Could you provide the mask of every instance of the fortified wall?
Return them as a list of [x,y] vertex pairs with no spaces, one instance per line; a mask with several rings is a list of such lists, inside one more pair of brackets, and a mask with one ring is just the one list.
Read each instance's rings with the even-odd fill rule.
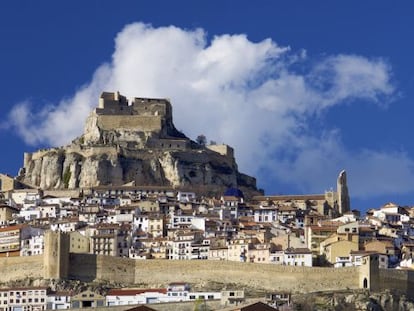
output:
[[38,279],[56,279],[61,278],[76,279],[84,281],[108,281],[133,285],[153,287],[165,286],[169,283],[180,281],[188,282],[194,285],[205,286],[209,283],[225,286],[225,284],[237,284],[239,288],[248,287],[269,290],[286,290],[304,293],[313,291],[336,290],[359,287],[358,268],[353,267],[340,269],[324,268],[297,267],[221,261],[188,261],[148,260],[144,261],[100,255],[68,253],[68,234],[59,233],[48,231],[45,237],[45,251],[43,255],[30,257],[0,258],[0,265],[1,271],[0,282],[29,278]]
[[39,256],[0,258],[0,283],[29,278],[34,279],[74,279],[87,282],[96,281],[107,281],[129,285],[147,287],[162,287],[172,282],[187,282],[195,286],[207,287],[211,284],[217,286],[224,287],[230,283],[232,287],[247,288],[254,288],[264,290],[280,290],[300,293],[365,288],[375,291],[389,289],[408,296],[414,299],[414,271],[387,269],[378,269],[377,258],[373,256],[365,258],[362,267],[329,268],[288,266],[265,264],[201,260],[193,261],[151,260],[137,260],[109,256],[86,254],[76,254],[68,252],[68,239],[67,234],[47,232],[45,239],[45,253]]
[[172,121],[172,108],[170,102],[166,99],[136,98],[130,103],[128,101],[125,96],[120,95],[119,92],[112,93],[108,92],[103,92],[99,100],[99,104],[95,111],[96,115],[98,115],[98,126],[104,130],[121,129],[132,129],[137,131],[152,132],[157,132],[161,131],[164,125]]

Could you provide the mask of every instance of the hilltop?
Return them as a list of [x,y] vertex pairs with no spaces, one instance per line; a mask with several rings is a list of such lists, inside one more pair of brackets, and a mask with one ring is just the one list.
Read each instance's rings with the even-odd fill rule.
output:
[[220,193],[226,188],[233,187],[241,188],[245,193],[258,194],[255,178],[239,172],[232,147],[225,145],[204,145],[196,143],[175,128],[172,115],[172,105],[168,99],[134,98],[131,102],[118,93],[103,92],[100,97],[98,107],[91,112],[86,122],[83,135],[73,140],[71,144],[63,147],[46,149],[31,153],[25,153],[23,167],[19,173],[18,179],[27,184],[44,189],[64,189],[87,188],[106,185],[115,186],[125,185],[164,186],[176,188],[190,188],[197,192]]

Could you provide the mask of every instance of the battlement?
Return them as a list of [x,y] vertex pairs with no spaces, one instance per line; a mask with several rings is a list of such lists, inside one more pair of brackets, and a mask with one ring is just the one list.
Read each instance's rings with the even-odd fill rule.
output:
[[167,119],[172,119],[172,107],[168,99],[147,98],[135,97],[132,101],[128,101],[126,97],[117,92],[112,93],[108,92],[103,92],[100,97],[98,106],[95,110],[96,115],[111,116],[158,116]]

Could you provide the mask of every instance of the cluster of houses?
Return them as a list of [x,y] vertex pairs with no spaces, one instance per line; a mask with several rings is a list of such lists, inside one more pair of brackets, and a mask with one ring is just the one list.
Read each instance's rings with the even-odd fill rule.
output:
[[[138,187],[133,185],[117,187],[104,186],[74,191],[43,191],[39,189],[26,188],[3,190],[0,181],[0,257],[43,255],[46,231],[67,232],[70,240],[69,252],[124,257],[139,260],[163,259],[168,260],[220,260],[292,266],[329,266],[337,268],[361,265],[363,256],[377,254],[379,268],[400,269],[414,269],[412,258],[414,250],[414,207],[404,207],[391,203],[367,211],[362,218],[358,210],[350,210],[346,204],[340,204],[341,193],[330,191],[317,195],[257,196],[247,199],[239,189],[230,188],[219,197],[198,196],[195,192],[159,187]],[[79,308],[186,301],[222,300],[223,305],[242,302],[244,298],[244,291],[200,292],[191,292],[187,283],[172,283],[167,288],[155,289],[112,289],[104,295],[89,291],[78,293],[52,291],[47,288],[0,288],[0,310],[35,310]],[[290,297],[277,294],[280,301],[284,299],[288,302]]]
[[0,208],[0,256],[29,256],[42,254],[44,247],[44,234],[47,230],[68,232],[70,236],[70,252],[112,256],[128,257],[138,260],[164,259],[169,260],[222,260],[298,266],[313,266],[318,265],[339,267],[360,265],[362,256],[371,253],[380,254],[381,267],[396,267],[411,268],[414,245],[412,241],[414,209],[389,203],[377,209],[368,211],[363,219],[356,210],[338,214],[329,202],[329,193],[322,195],[282,196],[257,196],[246,201],[241,190],[230,188],[219,198],[197,197],[194,192],[182,191],[159,187],[143,187],[126,186],[121,187],[99,187],[90,189],[89,193],[73,197],[45,194],[39,189],[17,189],[3,193]]
[[[15,311],[19,310],[24,311],[49,310],[94,308],[108,306],[144,305],[160,303],[189,302],[210,301],[214,300],[219,301],[221,306],[232,306],[237,305],[245,301],[244,290],[226,290],[219,292],[197,292],[191,291],[189,284],[180,282],[168,284],[167,288],[145,289],[129,288],[111,289],[105,293],[99,294],[90,290],[86,290],[79,293],[75,293],[70,291],[54,291],[47,287],[26,287],[4,288],[0,289],[0,310],[5,311],[11,310]],[[278,301],[290,303],[290,294],[284,300],[278,299]]]

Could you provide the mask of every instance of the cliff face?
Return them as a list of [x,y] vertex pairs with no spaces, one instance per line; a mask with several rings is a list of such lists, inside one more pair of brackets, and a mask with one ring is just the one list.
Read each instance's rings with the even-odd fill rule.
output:
[[[241,186],[244,190],[257,192],[255,178],[239,173],[231,147],[217,145],[210,147],[200,146],[175,129],[172,120],[171,108],[169,102],[161,100],[136,99],[133,103],[122,106],[126,99],[118,94],[103,93],[100,106],[92,112],[86,122],[84,134],[69,145],[61,148],[53,148],[25,154],[24,168],[21,170],[20,179],[29,184],[45,189],[62,189],[85,188],[103,185],[118,186],[133,182],[137,185],[150,185],[191,188],[220,188]],[[123,115],[126,109],[128,114]]]
[[45,189],[78,188],[91,187],[99,185],[121,185],[134,181],[136,185],[154,185],[180,187],[180,186],[201,185],[237,186],[238,174],[236,163],[224,157],[205,150],[171,151],[146,150],[137,152],[133,156],[131,151],[119,147],[111,150],[115,153],[107,153],[108,148],[93,147],[94,151],[88,154],[75,149],[73,145],[59,149],[51,149],[28,157],[24,166],[25,173],[23,177],[25,182]]

